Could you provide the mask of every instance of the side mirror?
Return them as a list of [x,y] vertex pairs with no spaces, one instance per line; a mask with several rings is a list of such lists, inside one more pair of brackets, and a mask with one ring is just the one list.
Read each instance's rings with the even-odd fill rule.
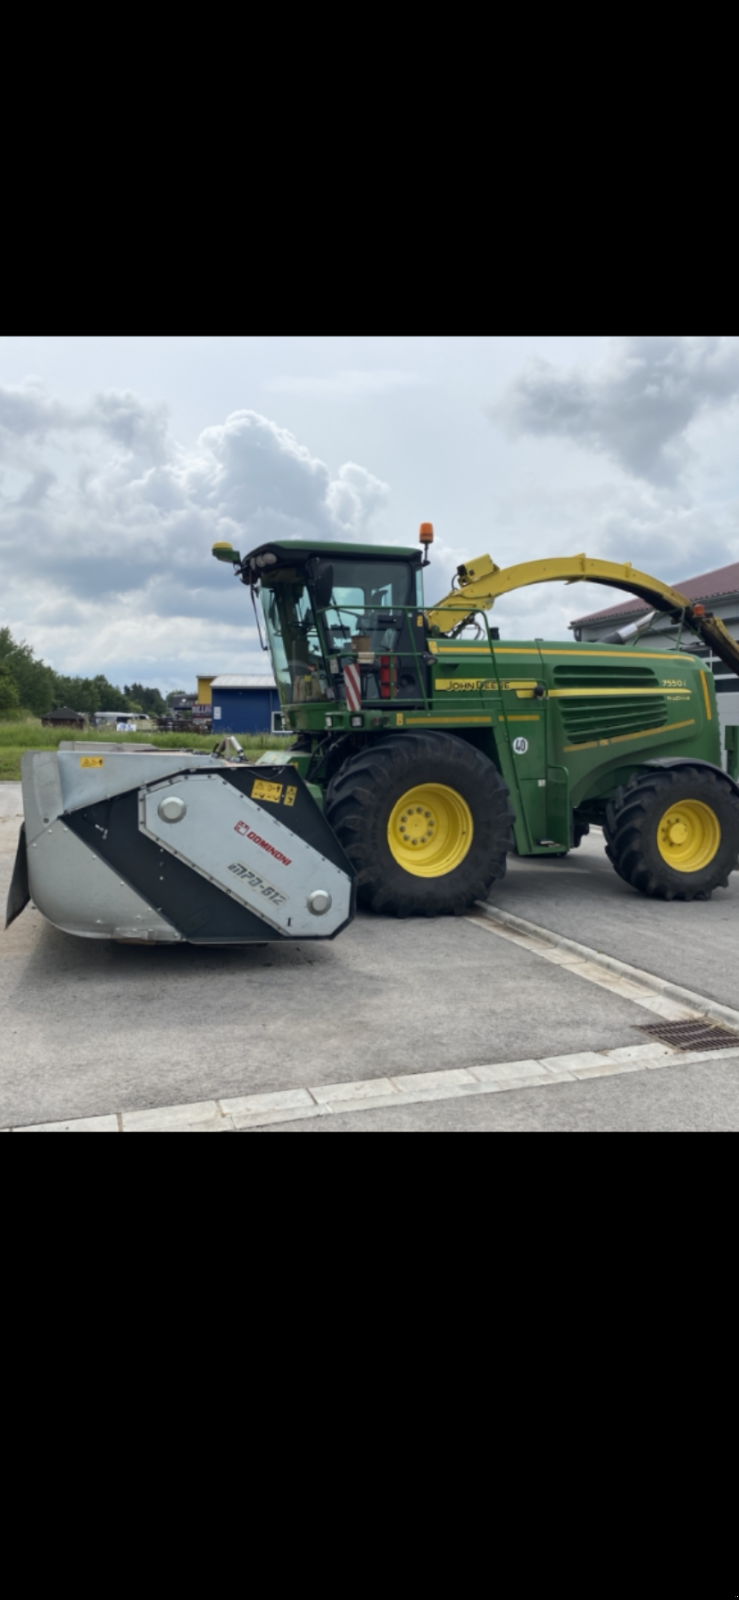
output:
[[315,575],[314,582],[315,601],[317,609],[325,609],[330,606],[332,597],[334,580],[334,571],[333,564],[329,562],[323,562],[318,565]]

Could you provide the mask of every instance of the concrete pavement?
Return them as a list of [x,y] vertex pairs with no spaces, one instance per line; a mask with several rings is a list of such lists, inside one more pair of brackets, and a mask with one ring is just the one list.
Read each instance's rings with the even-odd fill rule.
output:
[[[584,981],[581,975],[465,921],[399,922],[363,916],[336,942],[222,951],[184,947],[147,949],[76,940],[54,931],[31,909],[0,940],[0,1126],[17,1126],[235,1100],[255,1095],[452,1070],[474,1072],[497,1064],[643,1046],[645,1013],[632,997]],[[739,1003],[736,973],[739,921],[739,877],[714,901],[689,907],[648,902],[627,891],[588,840],[586,849],[560,862],[513,862],[495,902],[540,924],[612,953],[733,1006]],[[465,1098],[340,1112],[298,1124],[303,1130],[354,1125],[369,1127],[514,1126],[631,1127],[739,1127],[739,1058],[696,1065],[673,1061],[668,1072],[637,1072],[585,1082],[561,1081]],[[4,902],[17,836],[16,818],[0,822],[0,897]],[[11,809],[10,785],[0,786],[0,806]]]
[[17,821],[19,827],[23,814],[21,788],[20,783],[0,782],[0,822],[10,822]]

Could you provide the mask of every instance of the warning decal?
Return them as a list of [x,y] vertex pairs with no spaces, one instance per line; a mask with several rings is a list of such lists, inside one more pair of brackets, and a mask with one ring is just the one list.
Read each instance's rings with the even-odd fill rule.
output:
[[99,757],[84,756],[80,758],[80,768],[102,768],[104,765],[104,757]]
[[361,711],[361,688],[359,667],[353,663],[347,663],[344,667],[344,688],[346,701],[350,711],[355,713]]
[[279,803],[282,796],[283,785],[276,783],[263,780],[256,780],[253,785],[251,792],[251,798],[255,800],[266,800],[275,803]]

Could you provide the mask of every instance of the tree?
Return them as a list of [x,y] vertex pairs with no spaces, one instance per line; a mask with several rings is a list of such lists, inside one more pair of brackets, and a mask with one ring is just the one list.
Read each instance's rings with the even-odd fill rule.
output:
[[153,717],[163,716],[166,712],[166,705],[158,688],[147,687],[135,681],[132,685],[124,685],[124,693],[128,699],[132,710],[139,709],[144,713]]
[[20,705],[38,716],[42,716],[51,709],[54,697],[54,675],[51,668],[35,657],[33,649],[25,643],[18,644],[13,638],[8,627],[3,625],[0,629],[0,666],[8,671],[16,684]]
[[125,712],[129,710],[127,698],[121,690],[111,684],[103,674],[97,674],[93,681],[99,696],[99,709],[104,710]]
[[6,667],[0,665],[0,714],[17,711],[20,703],[17,685],[14,678]]
[[96,683],[92,679],[54,674],[54,702],[55,708],[66,706],[74,710],[91,715],[102,708]]

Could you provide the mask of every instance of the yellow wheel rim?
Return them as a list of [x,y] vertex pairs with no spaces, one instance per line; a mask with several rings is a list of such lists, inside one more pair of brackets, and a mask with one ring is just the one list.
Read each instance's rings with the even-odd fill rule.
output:
[[396,862],[412,875],[429,878],[449,874],[464,860],[471,846],[473,837],[473,822],[469,807],[460,794],[446,785],[430,783],[417,786],[406,792],[393,808],[388,823],[387,834],[389,847]]
[[717,854],[721,840],[721,831],[718,819],[712,809],[702,802],[695,800],[685,800],[674,804],[665,812],[658,825],[657,834],[658,847],[663,860],[676,871],[690,873],[699,871],[710,863]]

